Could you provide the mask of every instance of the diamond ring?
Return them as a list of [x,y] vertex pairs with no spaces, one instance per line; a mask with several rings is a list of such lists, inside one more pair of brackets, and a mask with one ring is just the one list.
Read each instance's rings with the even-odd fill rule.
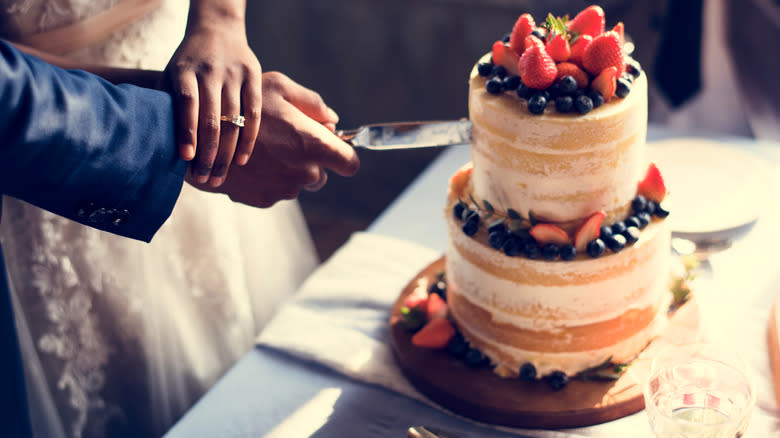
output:
[[244,127],[245,123],[245,117],[241,115],[221,115],[220,118],[221,121],[229,122],[238,127]]

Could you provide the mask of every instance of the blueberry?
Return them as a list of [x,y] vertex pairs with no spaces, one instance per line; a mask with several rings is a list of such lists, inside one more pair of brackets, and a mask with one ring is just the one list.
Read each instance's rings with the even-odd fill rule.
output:
[[[586,250],[589,256],[593,258],[596,258],[600,256],[605,252],[606,248],[604,241],[600,238],[596,238],[588,243]],[[610,239],[611,236],[605,237]]]
[[465,354],[463,358],[465,362],[469,367],[476,368],[482,367],[488,363],[488,358],[481,353],[480,351],[474,348],[469,348]]
[[507,43],[509,43],[511,39],[511,33],[506,33],[502,39],[502,42]]
[[620,251],[625,248],[627,241],[625,237],[621,234],[613,234],[613,235],[605,239],[605,243],[608,248],[612,251],[616,253]]
[[586,114],[592,110],[594,106],[592,100],[587,96],[583,95],[576,98],[574,102],[574,106],[578,113],[582,114]]
[[577,252],[576,248],[572,245],[570,244],[566,244],[560,248],[560,253],[561,259],[568,261],[572,260],[577,257]]
[[612,235],[613,233],[611,227],[607,225],[605,225],[600,228],[600,236],[601,238],[605,238]]
[[655,216],[656,216],[663,219],[664,218],[669,217],[667,216],[671,213],[670,212],[663,204],[657,204],[655,212]]
[[445,281],[440,280],[430,285],[429,289],[429,293],[435,293],[437,294],[444,299],[446,299],[446,290],[447,286]]
[[572,97],[568,96],[559,96],[555,101],[555,106],[556,110],[560,113],[569,113],[573,108],[573,101]]
[[538,38],[543,41],[545,40],[545,35],[544,31],[539,28],[535,28],[530,34]]
[[523,244],[521,240],[516,236],[509,234],[505,239],[502,248],[505,254],[510,257],[515,257],[520,255],[523,251]]
[[488,239],[490,245],[495,249],[501,249],[503,248],[508,236],[505,231],[496,230],[489,232]]
[[555,260],[560,254],[560,247],[553,243],[548,243],[543,246],[541,250],[541,256],[546,260]]
[[626,240],[626,244],[632,244],[638,241],[640,235],[640,231],[638,227],[633,226],[629,226],[626,230],[622,235]]
[[633,84],[634,78],[632,75],[626,72],[624,72],[621,77],[622,78],[626,80],[629,84]]
[[640,224],[639,228],[642,229],[649,225],[651,218],[650,214],[646,212],[644,212],[637,214],[637,216],[638,220],[639,218]]
[[548,101],[551,100],[555,100],[555,99],[563,94],[561,91],[559,84],[555,83],[549,87],[545,90],[543,91],[546,91],[548,96]]
[[646,210],[647,204],[647,199],[642,195],[637,195],[632,201],[631,205],[634,213],[639,213]]
[[568,383],[569,379],[567,375],[561,371],[555,371],[547,377],[547,381],[550,387],[555,391],[563,389]]
[[469,214],[464,223],[462,227],[462,232],[468,236],[473,236],[477,232],[479,225],[480,217],[477,211],[474,211]]
[[613,235],[617,234],[621,234],[625,231],[626,227],[625,223],[621,221],[614,223],[611,227],[612,233]]
[[533,90],[521,82],[517,88],[516,92],[518,96],[518,97],[528,100],[533,93]]
[[494,95],[499,94],[503,92],[503,83],[501,77],[494,77],[487,80],[486,83],[486,89],[489,93]]
[[604,100],[603,96],[599,91],[595,90],[590,90],[587,95],[591,100],[593,104],[593,108],[597,108],[604,104]]
[[493,69],[492,70],[492,74],[493,76],[502,78],[507,75],[507,71],[505,67],[501,65],[494,65]]
[[632,58],[629,58],[626,63],[626,71],[631,75],[635,77],[638,77],[641,73],[642,69],[640,63]]
[[509,91],[517,89],[521,82],[520,77],[516,75],[507,75],[503,80],[503,85],[504,89]]
[[533,114],[541,114],[544,112],[547,105],[547,99],[543,95],[539,94],[535,94],[528,100],[528,107],[529,111]]
[[536,93],[542,95],[548,102],[553,99],[549,91],[547,90],[540,90],[536,91]]
[[454,217],[458,220],[462,220],[464,212],[466,211],[467,205],[460,201],[453,206],[453,213]]
[[519,374],[519,378],[524,381],[530,382],[536,379],[537,371],[534,365],[530,363],[525,363],[520,367]]
[[477,67],[478,72],[480,76],[485,77],[487,77],[491,75],[493,68],[494,67],[492,63],[488,62],[483,62],[485,63],[479,63]]
[[469,349],[469,345],[464,338],[461,333],[457,333],[450,341],[447,346],[448,352],[454,357],[459,359],[464,357]]
[[562,77],[560,81],[559,80],[560,91],[565,94],[569,94],[575,92],[578,88],[576,80],[573,76],[569,75],[565,75],[567,76]]
[[655,214],[658,204],[654,201],[648,201],[645,211],[646,212],[651,216]]
[[633,227],[639,228],[640,224],[640,223],[639,219],[635,216],[630,216],[623,221],[626,227],[626,228]]
[[491,233],[495,231],[500,231],[505,233],[509,232],[507,227],[506,226],[503,221],[496,221],[488,227],[488,232]]
[[627,80],[624,77],[618,78],[615,93],[619,98],[624,98],[630,93],[631,89],[631,83]]
[[520,241],[520,242],[524,244],[528,242],[532,242],[535,243],[535,242],[534,238],[530,235],[529,229],[522,228],[524,229],[519,229],[512,232]]
[[530,241],[523,244],[523,252],[526,257],[530,259],[536,259],[540,256],[540,252],[539,248],[535,242]]

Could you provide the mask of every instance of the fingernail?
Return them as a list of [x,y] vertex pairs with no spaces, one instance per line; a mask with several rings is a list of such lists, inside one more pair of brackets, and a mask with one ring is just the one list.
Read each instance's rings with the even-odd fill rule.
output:
[[215,188],[221,186],[224,181],[224,178],[220,177],[214,177],[209,180],[209,184],[210,186]]
[[339,116],[338,115],[334,110],[329,107],[328,108],[328,116],[335,121],[337,121],[339,120]]
[[183,148],[183,158],[185,161],[189,161],[193,159],[195,155],[195,149],[193,145],[185,145]]
[[250,154],[241,154],[237,156],[236,161],[237,165],[243,166],[243,165],[247,164],[250,156],[248,155]]

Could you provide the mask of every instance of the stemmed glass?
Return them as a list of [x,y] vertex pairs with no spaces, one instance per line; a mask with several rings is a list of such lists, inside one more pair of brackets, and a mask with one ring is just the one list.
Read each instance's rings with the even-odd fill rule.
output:
[[756,398],[755,391],[746,371],[746,366],[736,354],[708,344],[688,344],[679,346],[670,346],[658,352],[652,362],[650,374],[644,386],[645,407],[653,432],[660,438],[739,438],[745,434]]

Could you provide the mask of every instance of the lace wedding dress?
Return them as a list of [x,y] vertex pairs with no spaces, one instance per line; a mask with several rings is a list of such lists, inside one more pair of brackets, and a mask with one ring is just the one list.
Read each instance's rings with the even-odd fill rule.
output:
[[[0,234],[8,268],[23,355],[35,437],[55,438],[160,436],[235,360],[252,347],[254,338],[280,302],[292,293],[318,262],[297,202],[284,202],[264,211],[232,203],[224,196],[199,192],[186,184],[172,214],[150,245],[91,229],[11,198],[4,198]],[[101,43],[67,55],[75,59],[126,67],[163,69],[182,37],[189,3],[181,0],[166,0],[161,8]],[[117,0],[0,0],[0,34],[12,38],[63,26],[111,7]]]

